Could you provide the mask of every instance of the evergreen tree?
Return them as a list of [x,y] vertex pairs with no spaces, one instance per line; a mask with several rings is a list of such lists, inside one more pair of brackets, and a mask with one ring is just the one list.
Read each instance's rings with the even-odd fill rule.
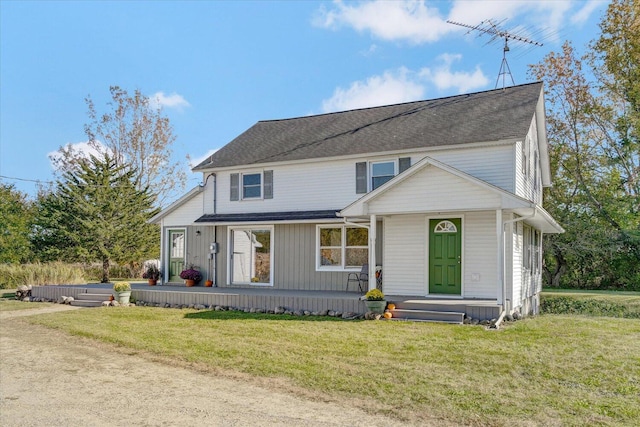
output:
[[39,201],[39,211],[36,223],[36,246],[41,248],[41,256],[45,259],[60,259],[85,262],[102,261],[102,282],[109,282],[109,267],[111,262],[132,263],[147,258],[158,256],[159,246],[159,230],[157,226],[146,222],[158,212],[153,207],[154,198],[148,188],[141,190],[137,189],[135,183],[135,170],[129,167],[116,165],[115,160],[106,154],[103,159],[92,156],[88,159],[79,159],[77,168],[65,172],[58,183],[55,191],[41,197]]
[[33,220],[33,207],[24,194],[16,190],[14,185],[0,183],[0,263],[22,263],[30,261],[32,254],[30,242],[31,228],[31,224]]

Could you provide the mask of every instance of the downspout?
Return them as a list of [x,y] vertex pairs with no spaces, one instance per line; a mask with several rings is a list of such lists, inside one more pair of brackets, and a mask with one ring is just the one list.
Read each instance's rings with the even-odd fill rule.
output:
[[[506,305],[506,248],[504,245],[506,229],[506,225],[526,220],[535,217],[537,213],[537,207],[533,206],[533,211],[530,215],[524,216],[519,217],[514,219],[508,220],[502,222],[502,240],[503,244],[502,263],[502,286],[503,304]],[[503,320],[507,313],[504,307],[498,319],[495,324],[491,325],[491,329],[492,328],[498,329]]]
[[[213,287],[217,287],[216,273],[217,271],[217,250],[210,250],[209,259],[210,265],[209,272],[210,278],[213,282]],[[210,177],[213,177],[213,214],[215,215],[217,211],[217,175],[214,173],[210,173],[206,178],[203,185],[206,190],[206,185]],[[213,242],[216,243],[217,241],[217,227],[215,224],[213,227]],[[203,215],[205,208],[205,198],[203,195]]]

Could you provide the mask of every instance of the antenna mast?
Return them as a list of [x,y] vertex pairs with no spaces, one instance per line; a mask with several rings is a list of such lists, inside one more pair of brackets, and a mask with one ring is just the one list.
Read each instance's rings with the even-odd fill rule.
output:
[[523,36],[503,30],[498,25],[504,21],[495,24],[491,19],[480,22],[482,23],[474,26],[448,20],[445,22],[452,24],[468,28],[467,34],[474,30],[480,32],[480,36],[486,34],[491,36],[491,38],[487,44],[492,43],[499,39],[504,39],[503,56],[502,61],[496,82],[496,89],[501,78],[502,78],[502,87],[505,88],[505,84],[506,76],[509,75],[513,86],[515,83],[506,58],[506,54],[509,50],[508,40],[513,40],[537,46],[543,46],[543,44],[532,40]]

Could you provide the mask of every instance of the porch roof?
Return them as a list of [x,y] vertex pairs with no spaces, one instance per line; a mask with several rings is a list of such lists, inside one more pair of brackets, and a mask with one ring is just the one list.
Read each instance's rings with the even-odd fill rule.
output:
[[284,221],[288,222],[295,221],[310,221],[317,220],[340,219],[337,215],[339,209],[331,209],[329,210],[297,211],[275,212],[236,213],[220,214],[211,214],[203,215],[194,222],[199,223],[220,223],[269,222]]
[[563,233],[563,229],[541,206],[443,163],[429,157],[426,157],[407,170],[373,191],[365,195],[341,211],[339,215],[345,217],[366,217],[372,214],[386,215],[429,212],[493,210],[498,209],[510,210],[522,216],[528,216],[527,221],[546,233]]

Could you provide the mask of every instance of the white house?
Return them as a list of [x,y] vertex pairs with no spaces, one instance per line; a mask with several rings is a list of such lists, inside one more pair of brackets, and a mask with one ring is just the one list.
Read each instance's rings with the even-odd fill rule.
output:
[[382,291],[389,296],[487,301],[507,311],[537,312],[541,283],[541,240],[544,233],[560,233],[564,231],[542,207],[543,187],[551,186],[545,123],[543,84],[539,82],[506,88],[436,99],[312,116],[258,122],[193,169],[203,174],[203,183],[152,219],[162,227],[161,253],[165,283],[180,282],[178,275],[185,263],[194,263],[219,287],[265,287],[269,289],[347,291],[347,275],[369,264],[369,288],[376,287],[375,269],[382,270]]

